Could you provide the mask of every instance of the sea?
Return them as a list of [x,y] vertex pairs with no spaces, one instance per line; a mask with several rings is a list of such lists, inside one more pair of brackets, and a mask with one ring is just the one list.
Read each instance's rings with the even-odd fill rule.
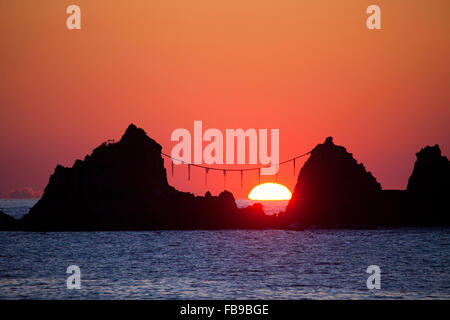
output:
[[[450,299],[450,228],[397,228],[364,230],[310,230],[294,231],[272,230],[174,231],[123,232],[0,232],[0,299],[446,299]],[[0,210],[18,219],[26,213],[37,200],[0,200]],[[80,289],[68,289],[67,283],[73,273],[67,273],[68,267],[74,265],[80,268]],[[263,203],[267,213],[272,214],[284,209],[286,202]],[[244,206],[252,202],[237,200],[238,206]],[[372,287],[378,281],[379,289]]]

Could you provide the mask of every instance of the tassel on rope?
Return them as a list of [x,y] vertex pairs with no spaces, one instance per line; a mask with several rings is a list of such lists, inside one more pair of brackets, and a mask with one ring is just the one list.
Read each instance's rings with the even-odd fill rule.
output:
[[278,169],[279,169],[277,164],[276,168],[276,172],[275,181],[276,183],[278,179]]
[[171,160],[171,172],[173,178],[174,172],[174,163],[172,157]]
[[188,164],[188,181],[190,181],[191,171],[191,166],[192,165]]
[[259,180],[258,184],[262,183],[261,182],[261,170],[262,169],[258,168],[258,182]]
[[240,171],[241,177],[241,190],[243,186],[243,170]]

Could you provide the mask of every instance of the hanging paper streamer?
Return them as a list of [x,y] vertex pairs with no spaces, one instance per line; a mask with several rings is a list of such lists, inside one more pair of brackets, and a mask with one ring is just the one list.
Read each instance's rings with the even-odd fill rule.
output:
[[[249,171],[258,170],[258,183],[261,184],[261,167],[256,167],[245,169],[228,169],[214,168],[201,165],[197,164],[190,163],[180,159],[175,158],[168,154],[161,152],[161,156],[171,159],[171,173],[174,177],[174,164],[175,166],[174,160],[188,166],[188,177],[187,177],[190,182],[191,178],[191,166],[205,169],[205,185],[207,185],[207,176],[210,170],[220,171],[221,170],[223,171],[224,181],[224,189],[226,185],[226,179],[227,171],[235,172],[240,171],[241,179],[241,189],[243,186],[243,175],[244,171]],[[309,155],[311,151],[298,156],[276,164],[271,165],[270,167],[275,166],[277,167],[277,170],[275,179],[278,180],[278,171],[281,164],[289,163],[291,160],[293,164],[293,171],[294,177],[296,172],[296,159]]]
[[295,176],[296,162],[296,158],[294,158],[293,161],[293,175]]
[[226,170],[223,170],[224,184],[224,188],[225,190],[226,182]]

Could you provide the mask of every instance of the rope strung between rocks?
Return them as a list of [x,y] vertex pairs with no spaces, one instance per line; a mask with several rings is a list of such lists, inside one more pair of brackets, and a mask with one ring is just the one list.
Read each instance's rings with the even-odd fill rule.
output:
[[[261,179],[261,169],[265,168],[278,167],[289,162],[293,161],[293,173],[295,176],[296,160],[308,155],[312,152],[310,151],[302,154],[284,161],[275,164],[264,166],[259,166],[250,168],[238,169],[230,169],[213,167],[196,164],[172,157],[172,156],[161,151],[161,155],[171,160],[171,172],[173,177],[174,171],[174,161],[179,162],[188,166],[188,179],[190,182],[191,174],[191,166],[200,168],[205,169],[205,186],[207,183],[207,176],[210,170],[222,171],[224,180],[224,188],[226,183],[226,175],[227,171],[231,171],[240,172],[241,182],[241,189],[243,185],[243,175],[244,171],[251,171],[258,170],[258,180],[260,185]],[[277,171],[275,180],[277,181],[278,177],[278,169]]]
[[161,155],[165,157],[182,163],[188,165],[205,169],[221,171],[225,170],[226,171],[248,171],[257,170],[265,168],[269,168],[277,166],[282,165],[289,162],[303,157],[311,153],[311,151],[305,153],[290,159],[274,164],[265,166],[261,166],[249,168],[239,169],[234,169],[220,168],[212,167],[196,164],[175,158],[165,153],[161,152]]

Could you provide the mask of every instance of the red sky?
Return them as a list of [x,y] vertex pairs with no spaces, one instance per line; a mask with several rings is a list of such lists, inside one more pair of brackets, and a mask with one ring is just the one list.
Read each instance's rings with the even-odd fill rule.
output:
[[[336,143],[344,146],[375,175],[384,188],[405,188],[417,151],[425,145],[439,144],[444,154],[450,155],[449,125],[450,119],[450,4],[449,0],[343,1],[333,0],[301,1],[297,0],[157,1],[140,0],[118,1],[62,1],[0,0],[0,193],[25,187],[42,191],[57,163],[68,166],[107,139],[118,139],[130,122],[143,128],[169,152],[175,144],[170,141],[171,132],[178,127],[193,130],[193,120],[202,120],[204,128],[275,128],[280,129],[280,161],[305,152],[332,134]],[[203,186],[203,172],[193,171],[193,181],[187,182],[184,168],[178,168],[170,183],[182,190],[202,193],[209,189],[216,193],[224,186],[220,174],[209,179],[210,187]],[[243,190],[236,176],[228,178],[227,187],[239,197],[245,197],[258,180],[254,174],[247,174]],[[365,9],[372,3],[381,6],[382,30],[367,30]],[[78,3],[82,13],[82,30],[66,29],[66,6]],[[296,180],[289,165],[281,169],[279,181],[292,189]]]

